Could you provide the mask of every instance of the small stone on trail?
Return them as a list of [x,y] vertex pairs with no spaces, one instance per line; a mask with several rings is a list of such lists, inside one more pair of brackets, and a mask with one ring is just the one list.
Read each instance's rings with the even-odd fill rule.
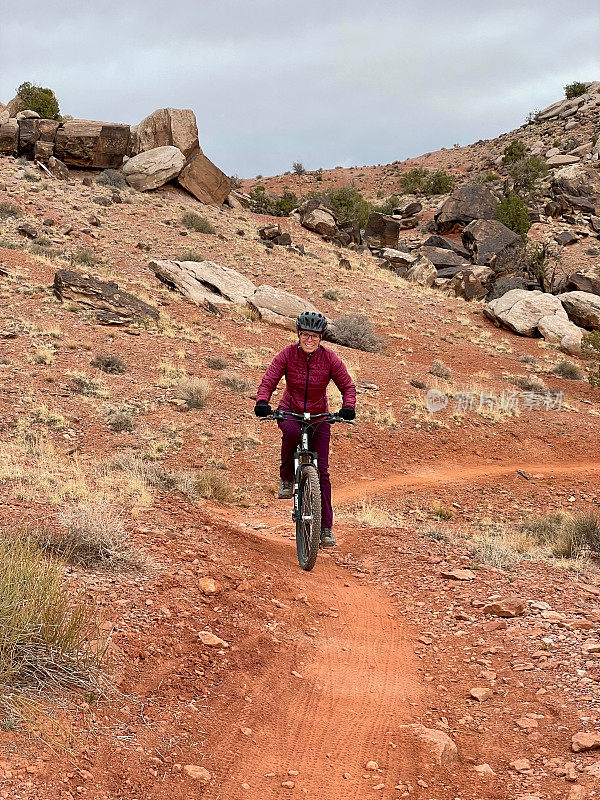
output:
[[471,570],[467,569],[455,569],[447,571],[441,571],[441,577],[454,580],[461,581],[469,581],[475,579],[475,574]]
[[218,594],[221,590],[221,586],[213,579],[209,577],[201,577],[198,582],[198,587],[203,594],[208,595]]
[[378,764],[376,761],[370,761],[366,762],[365,769],[372,771],[375,771],[379,769]]
[[183,772],[190,778],[199,782],[204,785],[208,784],[211,779],[211,774],[206,768],[192,764],[183,766]]
[[206,631],[202,631],[198,633],[198,637],[202,643],[207,646],[214,647],[229,647],[228,643],[223,640],[214,634],[210,632]]
[[488,776],[488,775],[492,776],[496,774],[490,766],[489,764],[485,763],[474,767],[474,771],[478,773],[479,775],[484,776]]
[[485,687],[472,687],[469,693],[471,697],[475,699],[481,703],[491,698],[493,694],[492,689]]
[[579,732],[573,735],[571,746],[573,752],[581,752],[596,749],[600,749],[600,731],[592,731],[590,732]]

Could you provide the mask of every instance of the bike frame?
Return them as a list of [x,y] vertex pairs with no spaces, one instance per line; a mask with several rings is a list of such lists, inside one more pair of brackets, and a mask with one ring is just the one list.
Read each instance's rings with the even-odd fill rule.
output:
[[309,450],[308,444],[310,428],[319,423],[328,422],[332,424],[336,422],[350,422],[342,419],[338,414],[327,412],[317,414],[303,413],[297,413],[289,411],[276,409],[272,414],[262,419],[269,420],[292,419],[300,422],[301,428],[301,437],[294,454],[294,485],[292,518],[295,522],[299,511],[298,507],[299,499],[298,490],[302,466],[313,465],[318,471],[318,461],[316,452]]

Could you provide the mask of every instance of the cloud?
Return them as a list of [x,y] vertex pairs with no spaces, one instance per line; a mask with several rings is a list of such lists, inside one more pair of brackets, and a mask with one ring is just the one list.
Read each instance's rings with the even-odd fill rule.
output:
[[0,38],[3,55],[0,98],[9,100],[20,81],[31,80],[55,88],[64,114],[134,123],[156,108],[168,105],[193,108],[197,115],[202,144],[208,155],[229,173],[247,176],[285,171],[298,159],[311,168],[350,164],[383,163],[446,146],[491,137],[520,125],[528,112],[558,100],[567,81],[597,79],[600,14],[595,0],[573,0],[566,15],[562,1],[503,2],[502,6],[470,1],[390,2],[386,0],[309,0],[288,5],[276,0],[172,0],[109,0],[100,6],[70,2],[5,0]]

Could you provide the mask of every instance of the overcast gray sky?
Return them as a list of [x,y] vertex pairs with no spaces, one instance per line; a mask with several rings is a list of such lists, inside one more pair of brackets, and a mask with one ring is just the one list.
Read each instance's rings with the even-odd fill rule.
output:
[[527,113],[561,99],[566,82],[600,79],[600,5],[597,0],[501,0],[428,0],[244,0],[107,0],[103,2],[43,0],[0,0],[0,100],[7,102],[24,79],[55,89],[64,115],[135,124],[153,110],[164,106],[189,107],[196,112],[202,148],[225,172],[245,177],[276,174],[291,168],[292,161],[302,161],[307,169],[384,163],[497,135],[521,125]]

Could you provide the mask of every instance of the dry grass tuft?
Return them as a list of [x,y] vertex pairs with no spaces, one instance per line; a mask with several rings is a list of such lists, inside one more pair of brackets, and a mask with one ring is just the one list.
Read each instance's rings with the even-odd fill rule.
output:
[[229,374],[221,377],[220,382],[221,384],[236,394],[242,395],[251,390],[253,386],[249,381],[235,374]]
[[91,397],[104,398],[108,397],[108,392],[100,379],[91,377],[82,372],[67,372],[71,380],[71,384],[72,390],[76,393]]
[[2,612],[2,635],[0,639],[0,685],[43,686],[50,684],[67,688],[91,688],[100,666],[101,654],[92,652],[87,645],[96,611],[94,604],[71,596],[63,578],[63,569],[59,563],[45,558],[38,544],[37,537],[20,530],[0,539],[0,608]]
[[190,378],[180,382],[176,389],[176,398],[184,400],[188,408],[193,409],[203,409],[210,392],[210,386],[206,380],[197,378]]

